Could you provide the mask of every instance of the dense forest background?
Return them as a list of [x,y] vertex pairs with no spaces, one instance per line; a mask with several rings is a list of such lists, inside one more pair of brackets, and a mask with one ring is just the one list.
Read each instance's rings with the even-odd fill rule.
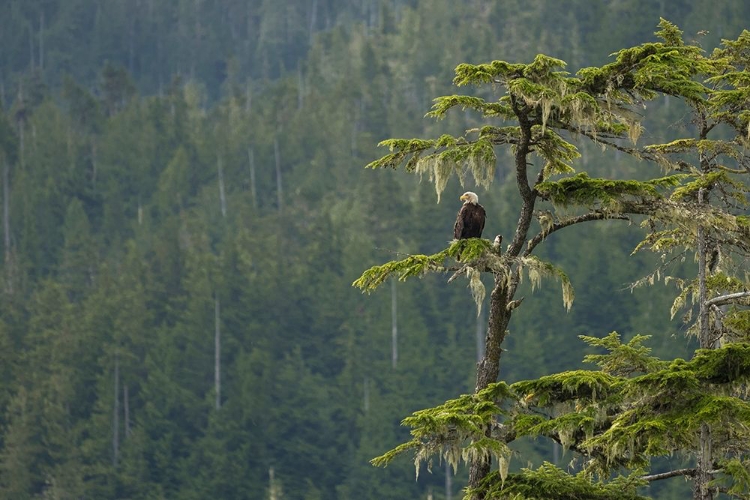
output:
[[[446,247],[463,188],[454,181],[439,204],[432,184],[395,172],[362,169],[382,153],[375,146],[384,138],[458,133],[474,125],[469,114],[436,123],[423,118],[433,98],[451,92],[452,69],[460,62],[529,61],[539,52],[568,61],[570,71],[607,61],[611,52],[652,39],[660,16],[669,19],[708,50],[750,26],[750,5],[747,1],[539,0],[485,2],[436,0],[177,0],[2,0],[0,6],[0,170],[2,174],[2,255],[0,313],[0,495],[4,498],[245,498],[250,499],[451,498],[466,482],[438,465],[415,481],[413,465],[406,460],[378,470],[367,462],[404,439],[398,420],[413,411],[470,391],[484,322],[463,282],[429,277],[364,296],[350,286],[363,270],[398,253],[434,252]],[[682,324],[668,314],[674,291],[663,286],[629,291],[628,285],[652,269],[647,256],[629,256],[642,235],[637,226],[616,221],[552,236],[543,250],[569,274],[577,293],[573,309],[566,314],[556,286],[525,292],[526,300],[513,319],[501,376],[510,382],[578,367],[586,350],[576,335],[650,334],[655,354],[671,359],[689,352]],[[513,229],[511,190],[502,187],[507,173],[501,162],[493,189],[477,191],[488,212],[487,237]],[[627,177],[637,170],[631,159],[583,146],[581,165],[590,172]],[[664,101],[645,134],[665,139],[683,124],[683,111]],[[523,442],[524,460],[567,461],[552,446]],[[675,489],[662,491],[658,498],[681,498]]]

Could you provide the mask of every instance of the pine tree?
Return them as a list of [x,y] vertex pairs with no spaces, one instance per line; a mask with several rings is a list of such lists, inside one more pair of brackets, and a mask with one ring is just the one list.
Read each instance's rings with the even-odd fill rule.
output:
[[[689,332],[697,337],[701,349],[712,349],[748,340],[750,284],[744,271],[750,246],[750,219],[744,214],[748,205],[750,162],[746,156],[750,115],[747,104],[750,93],[746,72],[750,57],[750,32],[744,31],[737,40],[728,41],[705,60],[714,66],[707,74],[705,97],[687,102],[691,112],[693,136],[679,138],[668,143],[648,146],[646,151],[667,168],[687,172],[685,181],[648,221],[651,231],[643,244],[662,256],[663,261],[668,262],[678,256],[694,254],[697,264],[697,277],[687,279],[666,275],[665,280],[676,282],[680,291],[672,307],[673,316],[681,309],[687,309],[684,318],[689,327]],[[715,469],[725,476],[732,460],[744,460],[745,446],[726,445],[728,427],[705,422],[701,425],[696,453],[696,467],[687,473],[694,479],[694,499],[711,500],[715,497]],[[681,32],[671,27],[672,44],[682,45]],[[736,484],[728,489],[734,494],[745,487]],[[658,269],[649,279],[666,270]],[[730,395],[736,397],[739,393],[730,390]]]
[[[565,372],[511,385],[498,381],[502,348],[513,311],[523,300],[515,295],[524,276],[536,286],[542,277],[554,277],[562,283],[564,304],[570,308],[575,293],[564,271],[534,256],[533,251],[555,232],[584,222],[646,215],[648,223],[671,225],[667,230],[650,233],[647,242],[655,251],[693,243],[706,269],[707,241],[732,244],[744,251],[747,239],[746,219],[713,209],[707,202],[707,190],[727,195],[733,186],[735,203],[745,202],[743,186],[731,178],[719,155],[737,161],[736,174],[747,172],[743,150],[747,141],[746,80],[743,76],[746,34],[707,59],[698,47],[684,44],[678,28],[663,19],[657,36],[662,40],[619,51],[613,63],[581,70],[573,77],[562,71],[565,62],[539,54],[531,64],[513,64],[501,61],[478,65],[461,64],[456,69],[455,85],[479,85],[479,96],[454,95],[437,98],[430,115],[440,119],[454,106],[479,112],[487,122],[504,121],[511,125],[483,124],[459,137],[444,135],[435,140],[393,139],[380,143],[393,151],[368,167],[405,167],[407,171],[431,177],[439,199],[452,174],[488,189],[494,179],[499,147],[510,147],[519,201],[517,225],[505,250],[483,239],[455,241],[446,249],[433,255],[415,255],[368,269],[353,285],[371,291],[393,275],[402,280],[432,272],[452,273],[451,280],[465,275],[478,305],[486,294],[480,278],[482,272],[493,275],[485,353],[478,365],[475,392],[405,418],[414,438],[372,461],[381,466],[407,450],[414,451],[416,466],[436,454],[456,468],[462,459],[469,467],[468,495],[472,498],[640,498],[637,488],[651,481],[681,475],[696,478],[696,498],[709,499],[708,481],[719,470],[734,494],[745,490],[742,446],[724,444],[728,462],[709,461],[708,443],[736,443],[727,436],[744,436],[750,406],[734,395],[746,378],[747,346],[736,343],[714,351],[699,351],[691,361],[664,362],[650,356],[640,335],[623,344],[615,333],[603,338],[584,337],[589,344],[611,352],[585,358],[600,365],[600,370]],[[641,148],[634,146],[643,129],[635,108],[661,95],[676,97],[697,110],[703,136],[693,141]],[[593,178],[572,168],[579,153],[571,140],[584,137],[602,146],[665,165],[671,175],[640,180]],[[548,437],[583,457],[583,470],[574,476],[549,464],[509,475],[510,442],[527,435]],[[650,457],[693,451],[697,435],[702,447],[698,468],[647,475]],[[707,311],[712,303],[745,298],[746,294],[710,298],[696,288],[707,289],[710,274],[691,287],[687,283],[680,297],[702,297],[698,325],[702,332],[713,322]],[[705,135],[720,121],[741,132],[730,142],[708,142]],[[701,160],[693,170],[681,158],[669,159],[669,155],[696,150]],[[496,101],[483,86],[505,90]],[[722,427],[721,437],[714,439],[704,429]],[[726,92],[716,92],[700,82],[705,79]],[[500,470],[490,473],[491,460],[497,461]],[[628,475],[610,479],[626,470]]]
[[11,167],[18,161],[18,142],[12,125],[7,115],[3,111],[1,102],[0,105],[0,148],[0,167],[2,171],[2,204],[3,256],[5,284],[5,290],[13,292],[14,271],[14,253],[11,244],[10,205],[10,197]]

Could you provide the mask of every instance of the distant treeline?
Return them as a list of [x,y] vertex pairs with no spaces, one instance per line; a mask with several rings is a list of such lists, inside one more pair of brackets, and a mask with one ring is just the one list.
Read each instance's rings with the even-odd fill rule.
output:
[[[411,462],[374,470],[368,460],[405,439],[399,418],[470,390],[482,324],[466,287],[435,277],[391,287],[365,298],[349,285],[364,269],[395,254],[439,251],[449,241],[462,187],[453,182],[438,205],[433,186],[408,176],[362,169],[382,152],[375,147],[385,137],[430,135],[436,124],[423,118],[434,97],[449,92],[453,68],[461,62],[530,59],[541,51],[579,65],[602,63],[609,52],[650,38],[662,15],[689,32],[706,29],[705,40],[737,35],[750,18],[748,2],[554,1],[481,1],[200,0],[165,2],[149,0],[7,0],[0,18],[0,171],[2,183],[2,248],[0,318],[0,496],[4,498],[344,498],[446,498],[442,467],[415,480]],[[657,288],[632,294],[623,289],[649,266],[629,255],[639,238],[636,228],[613,222],[598,229],[602,239],[621,241],[619,249],[603,251],[594,240],[550,239],[545,251],[574,257],[556,259],[576,287],[576,306],[566,315],[555,286],[530,293],[512,325],[503,377],[511,381],[576,367],[582,358],[578,334],[680,332],[669,320],[670,295]],[[480,193],[491,237],[514,225],[502,183],[508,171],[500,162],[495,190]],[[594,148],[582,152],[589,171],[629,168],[623,158],[601,156]],[[441,130],[460,131],[475,125],[468,116],[441,121]],[[531,442],[538,456],[552,461],[553,451]],[[459,476],[450,487],[455,498],[466,479]]]

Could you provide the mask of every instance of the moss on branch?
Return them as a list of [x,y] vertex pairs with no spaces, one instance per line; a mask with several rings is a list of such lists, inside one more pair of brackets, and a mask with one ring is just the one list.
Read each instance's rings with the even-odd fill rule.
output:
[[611,395],[614,389],[621,379],[612,375],[600,371],[588,370],[575,370],[546,376],[533,380],[516,382],[510,386],[526,403],[536,406],[544,406],[574,400],[593,401],[605,399]]
[[601,179],[589,177],[587,173],[580,173],[573,176],[556,181],[547,181],[537,184],[536,189],[544,198],[561,207],[576,206],[584,206],[588,207],[597,206],[610,209],[617,209],[620,201],[633,198],[650,199],[659,199],[663,197],[659,191],[666,188],[677,186],[686,175],[678,174],[646,181]]
[[512,498],[516,500],[537,500],[541,499],[558,500],[647,500],[647,498],[637,494],[637,488],[647,484],[640,477],[640,473],[636,472],[628,476],[618,476],[601,482],[593,481],[585,471],[577,474],[571,474],[546,461],[538,469],[524,468],[518,473],[509,474],[504,481],[499,477],[500,471],[490,473],[479,487],[468,491],[468,495],[479,495],[483,498]]
[[412,440],[402,444],[371,461],[375,466],[387,466],[392,460],[406,452],[413,451],[416,473],[418,477],[421,462],[427,462],[429,470],[432,456],[437,455],[443,459],[456,470],[460,461],[468,463],[479,458],[491,457],[500,462],[509,463],[511,451],[503,440],[487,438],[486,432],[492,425],[498,415],[504,413],[502,406],[504,401],[513,399],[513,395],[505,382],[498,382],[475,394],[460,396],[434,408],[417,411],[402,421],[402,425],[411,427]]
[[410,255],[404,259],[391,261],[381,265],[374,266],[365,271],[352,285],[364,292],[369,292],[373,291],[390,277],[395,276],[402,282],[411,277],[420,277],[429,272],[446,272],[450,270],[445,267],[445,260],[449,258],[461,258],[464,263],[473,261],[491,252],[491,242],[485,239],[477,238],[454,240],[449,247],[440,252],[430,255]]
[[575,293],[571,282],[566,273],[559,268],[534,256],[527,256],[520,259],[523,269],[525,269],[530,279],[533,290],[540,286],[542,278],[555,278],[561,282],[563,303],[567,310],[571,308],[575,297]]

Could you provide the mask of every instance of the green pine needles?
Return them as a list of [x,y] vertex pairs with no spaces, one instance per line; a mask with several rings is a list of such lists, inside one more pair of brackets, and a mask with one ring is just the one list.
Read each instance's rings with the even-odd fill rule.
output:
[[[457,275],[464,274],[469,282],[469,287],[479,312],[486,293],[481,277],[481,272],[490,272],[497,276],[502,276],[504,280],[510,280],[512,276],[511,266],[517,266],[519,280],[527,275],[533,290],[541,286],[543,278],[552,278],[561,282],[563,305],[569,310],[572,306],[575,294],[571,281],[565,272],[548,262],[543,261],[534,256],[523,257],[514,259],[500,255],[497,249],[493,249],[490,240],[475,238],[452,241],[449,247],[442,251],[431,255],[410,255],[403,259],[374,266],[364,272],[352,285],[364,292],[372,292],[392,276],[402,282],[412,277],[421,277],[430,272],[454,273],[451,282]],[[455,264],[450,264],[449,259],[461,259]]]
[[[497,148],[509,148],[512,161],[506,181],[517,186],[517,227],[503,229],[508,246],[503,252],[484,239],[460,240],[434,255],[414,255],[369,268],[353,285],[368,293],[392,276],[402,280],[436,271],[466,277],[478,308],[486,295],[481,275],[487,272],[493,279],[484,356],[477,365],[476,392],[415,413],[402,422],[411,429],[412,439],[372,461],[383,466],[401,454],[412,453],[417,470],[437,457],[456,469],[462,461],[469,467],[468,499],[639,499],[639,488],[653,481],[679,476],[693,479],[696,500],[714,500],[716,488],[745,499],[750,489],[750,404],[747,400],[750,363],[750,284],[746,270],[750,248],[750,219],[747,215],[750,132],[750,31],[707,56],[699,46],[686,44],[678,27],[662,19],[656,34],[659,40],[616,52],[612,63],[568,74],[564,61],[540,54],[526,65],[495,61],[485,64],[460,64],[456,69],[454,85],[488,87],[480,95],[449,95],[435,99],[428,117],[441,119],[454,109],[476,111],[484,122],[459,137],[444,135],[436,139],[391,139],[380,143],[391,152],[367,166],[398,168],[426,177],[435,185],[438,200],[453,176],[488,190],[496,176]],[[629,218],[637,215],[646,234],[634,251],[649,249],[662,258],[654,271],[631,286],[654,283],[658,278],[678,287],[671,312],[684,311],[685,331],[698,337],[701,347],[691,359],[659,360],[644,344],[649,337],[637,334],[625,343],[616,332],[603,337],[581,337],[596,352],[583,358],[599,369],[566,371],[508,385],[499,381],[502,347],[513,312],[522,303],[514,296],[525,278],[536,288],[544,277],[561,281],[564,306],[570,310],[575,294],[565,271],[530,254],[553,233],[582,222]],[[580,156],[577,141],[583,138],[660,168],[669,175],[645,179],[599,178],[575,170]],[[641,119],[650,99],[667,95],[684,103],[690,117],[689,134],[662,144],[638,146],[643,130]],[[582,469],[574,474],[547,463],[510,474],[510,443],[522,437],[551,439],[578,457]],[[648,476],[652,457],[686,456],[695,466]],[[697,274],[684,275],[689,256],[697,263]]]
[[679,174],[661,178],[645,181],[601,179],[592,179],[585,173],[580,173],[573,176],[556,181],[548,181],[538,184],[536,188],[542,196],[550,200],[554,205],[562,207],[575,206],[593,207],[615,211],[621,210],[619,203],[630,199],[643,200],[651,200],[663,198],[658,190],[678,186],[685,176]]
[[524,468],[518,473],[511,474],[503,481],[498,480],[499,472],[494,472],[488,475],[485,482],[487,486],[468,491],[469,495],[481,495],[487,498],[507,498],[517,500],[546,500],[550,499],[563,500],[645,500],[649,498],[637,494],[637,489],[648,484],[635,473],[628,476],[617,476],[609,481],[591,481],[587,474],[583,472],[573,475],[550,463],[546,462],[536,469]]
[[454,240],[449,247],[440,252],[430,255],[411,255],[401,260],[393,261],[380,265],[374,266],[364,272],[352,285],[365,292],[372,292],[393,275],[402,282],[411,277],[419,277],[429,272],[446,272],[452,269],[446,265],[446,259],[459,257],[466,262],[472,262],[483,257],[488,257],[487,265],[499,265],[498,259],[491,257],[491,244],[488,240],[477,238]]
[[485,437],[484,430],[494,419],[497,414],[503,413],[502,406],[504,400],[511,398],[512,394],[506,384],[500,382],[472,395],[464,395],[431,409],[416,412],[402,421],[402,425],[410,427],[413,439],[372,460],[375,466],[385,466],[397,456],[408,451],[413,451],[417,477],[423,461],[431,469],[434,454],[441,460],[445,460],[456,470],[461,460],[468,464],[479,456],[491,456],[508,461],[510,457],[510,450],[503,442]]
[[[373,460],[373,465],[384,466],[402,453],[412,452],[418,473],[421,463],[431,466],[432,457],[444,458],[454,469],[461,460],[467,462],[478,454],[491,455],[500,463],[498,482],[489,476],[478,491],[504,498],[559,498],[638,498],[636,488],[645,484],[643,471],[652,456],[669,456],[690,445],[702,425],[709,423],[723,443],[736,452],[750,447],[750,404],[738,398],[750,378],[750,344],[731,344],[718,349],[702,350],[690,361],[678,359],[668,364],[651,357],[643,342],[647,336],[637,336],[624,344],[615,332],[603,338],[582,337],[590,346],[605,347],[609,353],[588,356],[587,360],[600,365],[600,370],[576,370],[507,385],[501,381],[475,394],[462,396],[433,408],[422,410],[403,420],[402,424],[411,428],[412,440]],[[510,475],[507,468],[512,455],[507,445],[523,436],[550,438],[589,457],[579,475],[572,476],[549,464]],[[635,472],[626,479],[633,497],[613,497],[609,478],[623,467]],[[584,481],[594,496],[544,495],[548,488],[558,487],[557,492],[579,491],[579,481]],[[488,428],[493,439],[486,439]],[[538,489],[529,489],[533,483]]]

